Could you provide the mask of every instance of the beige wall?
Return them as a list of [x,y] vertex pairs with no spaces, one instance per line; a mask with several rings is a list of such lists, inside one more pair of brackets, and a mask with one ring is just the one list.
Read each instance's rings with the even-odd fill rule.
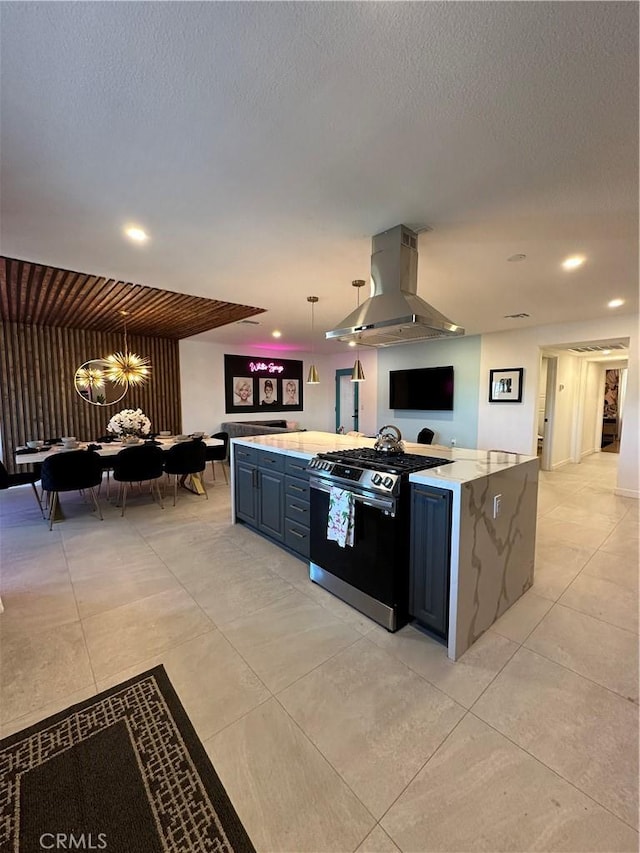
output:
[[[611,316],[599,320],[534,327],[522,330],[482,335],[481,376],[488,377],[490,367],[525,367],[523,403],[500,407],[499,412],[480,396],[477,447],[486,449],[499,448],[530,454],[535,453],[537,426],[538,385],[541,348],[559,348],[580,342],[610,340],[614,338],[629,338],[628,380],[623,431],[618,462],[617,493],[640,498],[639,444],[640,440],[639,336],[638,317],[634,315]],[[567,420],[574,413],[577,405],[576,388],[579,372],[566,355],[559,364],[558,385],[565,384],[565,389],[556,396],[562,412],[555,417]],[[561,440],[558,447],[554,447],[553,464],[558,464],[572,456]]]
[[[476,448],[483,449],[504,449],[531,455],[536,455],[541,349],[566,346],[580,342],[629,338],[628,379],[619,462],[617,487],[620,494],[640,497],[639,451],[640,425],[640,400],[638,355],[639,337],[637,316],[627,315],[569,324],[558,324],[483,335],[480,350],[480,386]],[[241,354],[241,349],[191,339],[180,342],[180,359],[183,425],[184,431],[217,429],[221,421],[229,420],[224,410],[224,375],[223,356],[225,352]],[[559,360],[558,383],[566,386],[557,396],[558,410],[555,417],[566,426],[566,434],[573,437],[579,454],[589,447],[589,417],[587,400],[593,393],[591,373],[586,375],[587,398],[580,399],[580,386],[584,387],[584,366],[578,366],[579,359],[566,354]],[[351,349],[331,356],[313,356],[322,378],[319,386],[305,386],[305,409],[295,415],[303,427],[333,432],[335,428],[335,370],[340,367],[351,367],[355,356]],[[373,435],[382,424],[377,422],[380,412],[379,387],[387,387],[379,368],[378,350],[364,348],[359,352],[368,379],[360,387],[360,431]],[[522,404],[488,404],[486,393],[490,368],[524,367],[524,389]],[[554,449],[553,464],[561,464],[571,459],[572,446],[563,437]],[[387,369],[394,369],[394,350],[401,352],[401,347],[384,350]],[[287,353],[287,357],[303,359],[306,373],[310,358],[308,353]],[[275,351],[264,356],[275,357],[283,353]],[[247,415],[246,420],[256,419],[256,415]],[[595,433],[592,448],[597,449]],[[582,416],[575,420],[582,405]]]

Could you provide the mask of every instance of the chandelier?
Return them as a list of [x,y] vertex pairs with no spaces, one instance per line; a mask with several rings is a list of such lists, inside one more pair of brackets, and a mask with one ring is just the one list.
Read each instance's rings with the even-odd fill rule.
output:
[[85,367],[83,366],[77,370],[75,378],[77,385],[82,389],[96,389],[104,387],[105,377],[105,372],[101,369],[93,367]]
[[122,351],[118,351],[106,357],[106,377],[116,385],[129,386],[143,385],[147,380],[151,369],[151,365],[148,358],[140,356],[128,350],[126,320],[129,312],[121,310],[119,312],[123,318],[124,328],[124,347]]

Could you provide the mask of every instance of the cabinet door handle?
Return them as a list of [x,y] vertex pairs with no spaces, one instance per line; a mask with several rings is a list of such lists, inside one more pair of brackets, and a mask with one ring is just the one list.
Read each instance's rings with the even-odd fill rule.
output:
[[290,487],[291,490],[303,493],[307,490],[303,487],[299,487],[295,485],[291,484]]
[[303,514],[307,512],[307,510],[303,508],[298,507],[294,505],[290,505],[290,507],[291,509]]
[[293,529],[289,529],[290,533],[298,538],[302,539],[306,538],[306,536]]

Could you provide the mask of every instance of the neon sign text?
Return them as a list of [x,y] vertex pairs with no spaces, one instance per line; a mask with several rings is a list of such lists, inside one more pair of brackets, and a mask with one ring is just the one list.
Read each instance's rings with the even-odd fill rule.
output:
[[249,368],[251,373],[258,372],[267,372],[271,374],[280,373],[284,370],[284,366],[273,362],[266,363],[264,362],[253,362],[249,362]]

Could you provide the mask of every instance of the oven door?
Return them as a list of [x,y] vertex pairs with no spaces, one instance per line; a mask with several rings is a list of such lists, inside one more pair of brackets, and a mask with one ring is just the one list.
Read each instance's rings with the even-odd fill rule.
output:
[[354,546],[340,547],[336,542],[327,540],[330,484],[313,479],[310,483],[310,575],[311,579],[391,631],[395,631],[407,622],[409,578],[409,539],[408,516],[399,500],[392,497],[363,495],[355,491]]

